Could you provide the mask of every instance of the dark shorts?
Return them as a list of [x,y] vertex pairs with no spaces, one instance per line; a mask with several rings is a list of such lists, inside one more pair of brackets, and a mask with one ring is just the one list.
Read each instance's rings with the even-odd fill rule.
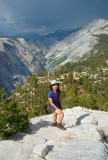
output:
[[[48,107],[54,112],[57,110],[53,107]],[[61,106],[56,106],[60,109],[61,109]]]

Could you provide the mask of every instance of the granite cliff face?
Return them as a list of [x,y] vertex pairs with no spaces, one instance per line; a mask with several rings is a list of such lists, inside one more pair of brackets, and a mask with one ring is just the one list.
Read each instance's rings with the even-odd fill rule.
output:
[[36,46],[27,44],[25,40],[23,38],[13,39],[5,38],[1,38],[0,41],[0,78],[0,85],[5,87],[6,89],[10,91],[16,87],[18,83],[26,82],[27,76],[29,76],[33,73],[35,73],[41,70],[40,67],[45,61],[45,60],[44,56],[38,53],[38,48],[37,50]]
[[108,20],[101,19],[97,19],[92,22],[78,31],[74,33],[71,34],[58,43],[51,47],[49,51],[45,57],[47,60],[47,70],[51,71],[58,67],[60,65],[62,65],[68,62],[72,61],[76,61],[80,60],[81,57],[90,52],[91,49],[93,49],[93,46],[98,42],[96,37],[94,36],[97,35],[104,34],[108,34]]
[[108,20],[98,19],[97,19],[93,21],[93,22],[86,26],[80,29],[64,31],[56,31],[55,33],[51,33],[46,35],[37,35],[17,37],[5,38],[0,38],[0,85],[1,87],[5,87],[7,91],[10,91],[14,89],[19,83],[23,83],[27,80],[27,76],[29,76],[33,73],[37,73],[41,71],[46,69],[50,72],[57,68],[60,65],[62,65],[70,61],[78,61],[84,54],[88,54],[93,47],[98,41],[96,37],[94,35],[104,34],[108,34]]
[[69,34],[75,31],[73,30],[70,30],[66,31],[57,31],[54,33],[49,34],[45,35],[37,35],[25,36],[21,38],[18,37],[20,36],[8,38],[0,38],[0,81],[0,85],[1,87],[5,87],[7,91],[11,91],[20,83],[24,83],[27,79],[28,76],[31,76],[31,74],[40,72],[40,71],[45,69],[46,59],[45,60],[45,55],[51,45],[55,43],[60,40],[61,40]]
[[64,112],[64,118],[63,123],[66,128],[66,131],[58,129],[60,128],[54,127],[52,125],[52,114],[39,117],[32,118],[31,121],[32,125],[31,126],[26,133],[18,133],[15,135],[9,140],[4,140],[0,141],[0,160],[35,160],[44,160],[42,159],[49,160],[108,160],[108,114],[107,112],[91,110],[92,109],[83,108],[79,106],[78,106],[71,109],[67,109],[63,110]]

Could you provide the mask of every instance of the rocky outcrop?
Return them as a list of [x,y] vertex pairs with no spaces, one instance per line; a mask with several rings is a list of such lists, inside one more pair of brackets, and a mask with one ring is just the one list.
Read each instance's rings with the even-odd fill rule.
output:
[[31,73],[27,66],[26,65],[16,53],[17,53],[17,48],[14,46],[9,45],[11,44],[3,43],[4,51],[0,51],[0,85],[1,87],[5,87],[7,91],[10,91],[14,89],[18,84],[18,83],[22,83],[26,81],[27,77],[31,75]]
[[[34,118],[31,119],[32,125],[26,132],[27,133],[18,133],[15,135],[9,140],[4,140],[0,141],[0,160],[6,159],[7,160],[40,160],[44,159],[49,160],[89,160],[107,160],[108,158],[108,130],[107,125],[108,127],[108,121],[105,120],[108,118],[108,114],[107,112],[97,111],[79,107],[75,107],[71,109],[65,109],[64,112],[65,116],[64,117],[63,123],[66,128],[66,130],[64,131],[59,129],[59,128],[51,126],[52,122],[52,114]],[[104,126],[103,128],[103,124],[104,122]]]
[[60,65],[62,65],[68,62],[72,61],[76,61],[80,60],[81,57],[85,55],[83,54],[88,54],[93,48],[96,43],[98,42],[96,37],[94,36],[97,35],[104,34],[108,34],[108,20],[101,19],[97,19],[92,22],[78,31],[74,33],[71,34],[61,41],[56,43],[53,47],[52,46],[46,56],[47,60],[47,64],[46,68],[50,71],[54,70],[56,68]]
[[45,55],[48,50],[52,44],[55,44],[56,42],[61,40],[69,34],[73,32],[74,32],[74,30],[71,30],[67,31],[57,31],[54,33],[49,34],[45,35],[34,35],[22,37],[0,38],[0,81],[0,85],[1,87],[5,87],[8,92],[12,91],[18,84],[23,83],[26,81],[28,76],[31,76],[31,74],[41,72],[39,71],[44,70],[46,62]]
[[44,55],[40,53],[39,54],[39,50],[34,44],[30,44],[26,42],[23,38],[12,39],[8,38],[0,38],[0,76],[0,85],[1,87],[5,87],[7,91],[10,91],[14,89],[18,84],[25,83],[27,79],[27,77],[32,75],[32,73],[36,73],[42,70],[42,65],[44,65],[45,61]]
[[88,25],[80,29],[65,31],[59,31],[57,32],[39,36],[40,35],[35,35],[22,38],[21,37],[7,38],[0,38],[0,68],[1,66],[0,73],[0,86],[6,88],[6,90],[10,91],[14,89],[19,83],[23,83],[27,80],[27,76],[29,76],[34,73],[36,74],[37,73],[41,71],[46,69],[50,72],[55,71],[53,70],[59,67],[59,66],[71,61],[76,61],[80,60],[83,55],[84,57],[84,54],[88,54],[94,46],[98,41],[96,37],[94,35],[104,34],[108,34],[108,20],[98,19],[97,19]]

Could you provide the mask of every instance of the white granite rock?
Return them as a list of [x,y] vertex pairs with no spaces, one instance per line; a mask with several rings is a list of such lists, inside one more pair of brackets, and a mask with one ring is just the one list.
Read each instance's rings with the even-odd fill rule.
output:
[[65,145],[59,150],[57,151],[51,152],[46,156],[46,160],[107,160],[108,158],[108,151],[106,146],[102,143],[97,140],[98,139],[92,138],[84,138],[75,140],[69,142]]
[[101,132],[96,126],[92,125],[82,125],[74,127],[71,129],[72,128],[67,128],[67,132],[69,133],[68,136],[71,137],[81,138],[82,137],[94,137],[100,141],[101,140],[103,140],[103,134],[102,136]]
[[28,157],[30,153],[32,148],[32,144],[27,145],[26,143],[22,143],[14,141],[8,140],[6,141],[0,141],[0,160],[24,160]]
[[[108,20],[101,19],[97,19],[95,20],[86,26],[85,26],[79,30],[79,31],[72,34],[71,34],[51,47],[49,51],[46,55],[45,57],[47,60],[46,66],[47,70],[52,71],[58,67],[57,63],[60,65],[58,66],[66,64],[67,62],[74,61],[72,62],[78,61],[80,57],[81,57],[85,54],[89,53],[93,48],[96,43],[98,42],[95,36],[93,35],[108,34]],[[61,61],[62,57],[65,60]]]
[[75,107],[70,110],[73,112],[82,112],[83,110],[83,108],[79,106]]
[[37,144],[39,145],[36,145],[33,149],[33,153],[36,154],[40,157],[45,158],[46,154],[47,155],[50,150],[52,150],[53,146],[53,145]]
[[97,121],[91,116],[87,114],[80,116],[77,121],[78,124],[88,124],[86,125],[92,124],[97,125],[98,123],[98,121]]
[[36,136],[31,135],[27,135],[23,138],[24,139],[19,142],[27,143],[31,143],[37,145],[35,144],[39,145],[37,144],[43,144],[47,141],[46,140],[45,138],[41,138]]
[[106,112],[89,110],[85,108],[82,108],[78,106],[71,109],[65,109],[64,112],[64,118],[63,123],[66,128],[66,130],[64,131],[52,126],[52,120],[53,114],[38,117],[34,118],[31,119],[32,126],[30,127],[26,133],[18,133],[13,136],[12,136],[11,140],[1,141],[0,142],[0,160],[40,160],[44,159],[49,160],[84,160],[108,160],[108,146],[106,142],[108,136],[108,132],[106,132],[108,129],[108,120],[107,122],[108,113]]

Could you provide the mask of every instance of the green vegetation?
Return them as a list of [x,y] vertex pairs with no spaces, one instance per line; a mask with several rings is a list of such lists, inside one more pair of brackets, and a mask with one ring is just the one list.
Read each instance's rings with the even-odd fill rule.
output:
[[[68,63],[60,67],[53,72],[55,73],[49,73],[49,75],[47,71],[42,71],[36,75],[32,75],[24,85],[17,86],[15,92],[13,92],[9,100],[7,99],[4,93],[4,89],[0,89],[0,129],[0,134],[1,138],[6,138],[13,134],[17,131],[22,130],[29,126],[29,119],[32,117],[48,114],[53,113],[49,110],[48,105],[47,94],[49,90],[50,82],[52,79],[56,79],[62,82],[60,86],[62,101],[63,108],[71,108],[77,106],[79,106],[93,109],[100,110],[108,111],[108,54],[108,35],[101,35],[97,37],[99,42],[95,46],[89,55],[84,56],[81,61],[73,63]],[[76,78],[74,73],[76,72]]]
[[[65,93],[65,97],[62,98],[62,100],[64,108],[71,108],[75,106],[80,106],[93,109],[100,109],[106,111],[108,111],[108,79],[102,81],[102,83],[96,82],[98,83],[94,83],[94,81],[88,79],[88,76],[82,76],[84,77],[79,77],[81,78],[77,81],[70,82],[69,78],[67,78],[67,81]],[[81,93],[78,92],[81,91]],[[82,90],[81,88],[82,86]]]
[[16,103],[12,103],[12,99],[11,98],[9,99],[6,98],[6,94],[4,93],[4,89],[2,88],[0,88],[0,139],[6,139],[10,136],[14,134],[19,131],[23,131],[24,129],[28,128],[30,123],[28,118],[28,114],[25,112],[23,115],[22,113],[20,109],[20,107],[19,109]]
[[64,61],[67,57],[67,55],[65,55],[63,56],[58,59],[56,58],[52,60],[52,58],[49,59],[50,62],[51,60],[51,66],[54,67],[57,65],[58,65]]
[[52,112],[48,111],[47,104],[48,103],[47,100],[47,95],[49,88],[49,83],[43,83],[45,84],[41,83],[39,85],[36,75],[33,74],[31,78],[30,76],[28,79],[28,82],[25,84],[21,86],[22,85],[17,86],[16,88],[16,92],[12,94],[12,99],[15,104],[16,102],[18,106],[23,114],[26,112],[28,114],[29,118],[36,116],[38,116],[50,113]]
[[[98,41],[98,42],[93,49],[90,54],[83,57],[81,61],[74,63],[68,63],[60,67],[56,73],[57,75],[69,73],[69,74],[68,78],[65,74],[64,81],[64,82],[66,86],[66,95],[64,100],[63,101],[64,106],[66,107],[70,106],[71,107],[79,105],[79,106],[83,106],[89,108],[96,109],[100,109],[106,111],[108,111],[108,66],[108,35],[99,35],[98,37],[97,35]],[[75,85],[77,85],[77,89],[81,84],[83,87],[83,92],[80,94],[75,94],[74,91]],[[74,70],[76,72],[79,74],[79,78],[77,81],[73,81],[72,83],[73,76],[70,80],[70,74],[72,75]],[[86,75],[82,75],[84,71]]]
[[[48,71],[42,71],[40,72],[39,72],[37,76],[41,77],[45,77],[48,76]],[[51,75],[51,74],[50,73],[50,75]]]

